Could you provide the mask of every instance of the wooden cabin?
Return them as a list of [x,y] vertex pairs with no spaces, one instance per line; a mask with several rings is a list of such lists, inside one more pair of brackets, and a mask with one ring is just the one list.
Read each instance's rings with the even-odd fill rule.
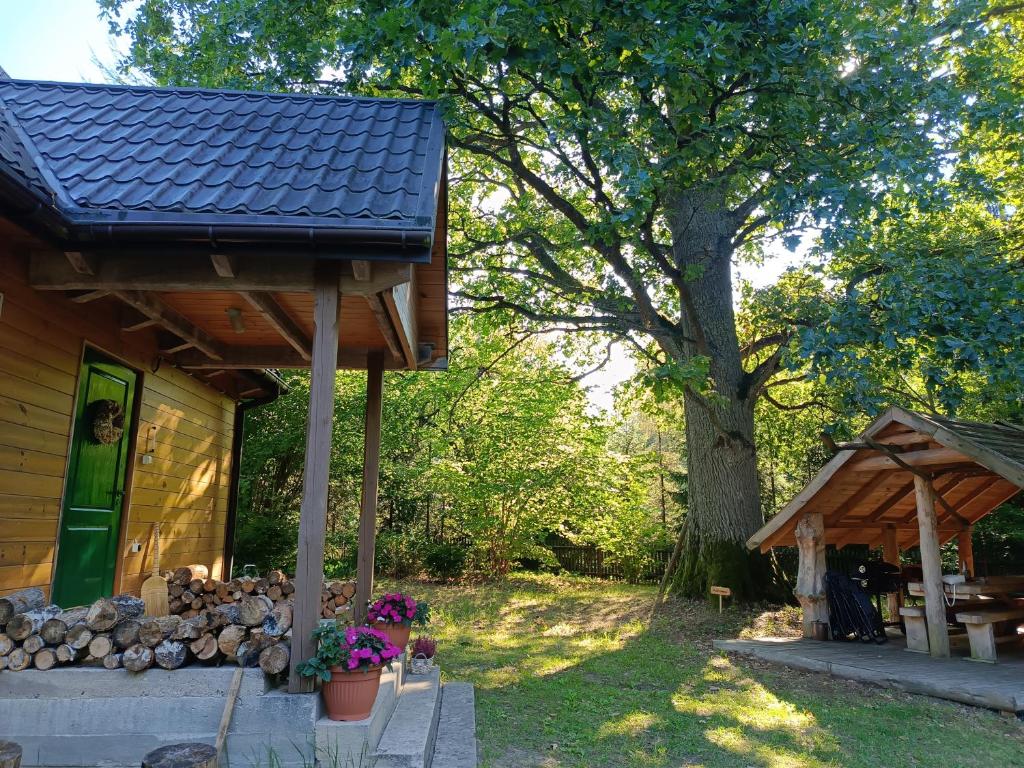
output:
[[[311,414],[310,433],[328,441],[334,369],[367,369],[378,398],[368,406],[368,426],[379,417],[381,371],[446,368],[446,163],[444,126],[433,102],[34,82],[4,79],[0,81],[0,592],[38,585],[63,605],[82,604],[101,595],[134,590],[154,566],[154,524],[159,524],[160,569],[202,562],[215,578],[230,571],[243,411],[274,399],[282,387],[275,369],[313,366],[320,411]],[[372,434],[368,433],[369,532],[372,574],[372,513],[377,497]],[[322,529],[319,553],[300,547],[300,568],[322,572]],[[306,544],[317,537],[304,506]],[[325,475],[306,481],[327,488]]]

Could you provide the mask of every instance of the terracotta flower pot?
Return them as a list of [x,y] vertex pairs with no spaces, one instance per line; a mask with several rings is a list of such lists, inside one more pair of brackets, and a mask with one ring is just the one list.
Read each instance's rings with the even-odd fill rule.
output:
[[395,645],[404,652],[409,641],[411,630],[411,626],[401,624],[385,623],[377,622],[374,627],[385,633],[388,637],[391,643]]
[[370,714],[378,692],[382,668],[378,666],[365,671],[361,669],[350,671],[343,667],[331,667],[331,680],[322,684],[322,694],[329,719],[339,721],[350,721],[366,719]]

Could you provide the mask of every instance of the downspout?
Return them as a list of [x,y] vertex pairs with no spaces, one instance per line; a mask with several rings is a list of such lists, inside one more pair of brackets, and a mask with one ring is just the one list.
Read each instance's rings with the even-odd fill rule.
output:
[[225,581],[230,580],[233,565],[234,541],[237,519],[241,462],[244,434],[244,424],[246,411],[274,402],[283,393],[284,388],[278,380],[276,390],[270,394],[236,403],[234,415],[231,454],[231,465],[229,481],[229,493],[223,555],[223,568],[222,577]]

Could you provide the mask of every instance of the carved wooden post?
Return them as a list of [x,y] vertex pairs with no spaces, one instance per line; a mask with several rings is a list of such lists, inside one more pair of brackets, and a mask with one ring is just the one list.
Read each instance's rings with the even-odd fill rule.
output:
[[825,573],[826,569],[825,554],[826,543],[823,517],[821,513],[809,513],[802,516],[797,525],[795,533],[799,551],[799,562],[797,582],[794,592],[803,610],[803,634],[805,638],[813,638],[813,623],[820,621],[828,622],[828,610],[825,589]]
[[[900,554],[895,526],[890,524],[883,530],[883,561],[896,566],[900,567]],[[898,592],[887,594],[887,601],[889,620],[894,621],[898,620],[902,595]]]
[[968,576],[975,576],[973,545],[972,537],[973,533],[973,526],[969,526],[957,534],[958,550],[958,555],[961,571],[966,572]]
[[937,520],[934,505],[934,490],[930,479],[915,474],[914,479],[920,540],[920,550],[926,614],[930,652],[933,657],[950,657],[950,650],[945,606]]

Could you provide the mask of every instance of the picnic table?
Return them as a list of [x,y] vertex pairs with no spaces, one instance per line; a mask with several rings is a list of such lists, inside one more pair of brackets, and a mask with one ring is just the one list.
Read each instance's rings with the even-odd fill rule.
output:
[[[972,579],[960,584],[943,584],[949,611],[954,614],[956,621],[965,625],[970,645],[972,660],[994,663],[996,659],[996,645],[1002,643],[1014,643],[1020,640],[1016,631],[1017,623],[1024,621],[1024,601],[1013,597],[1024,592],[1024,576],[997,576]],[[905,608],[900,610],[909,627],[911,622],[924,622],[923,609]],[[907,585],[910,596],[923,597],[925,592],[920,582],[912,582]],[[1002,626],[1003,632],[997,635],[996,626]],[[908,633],[908,647],[910,647],[910,635],[919,633]]]

